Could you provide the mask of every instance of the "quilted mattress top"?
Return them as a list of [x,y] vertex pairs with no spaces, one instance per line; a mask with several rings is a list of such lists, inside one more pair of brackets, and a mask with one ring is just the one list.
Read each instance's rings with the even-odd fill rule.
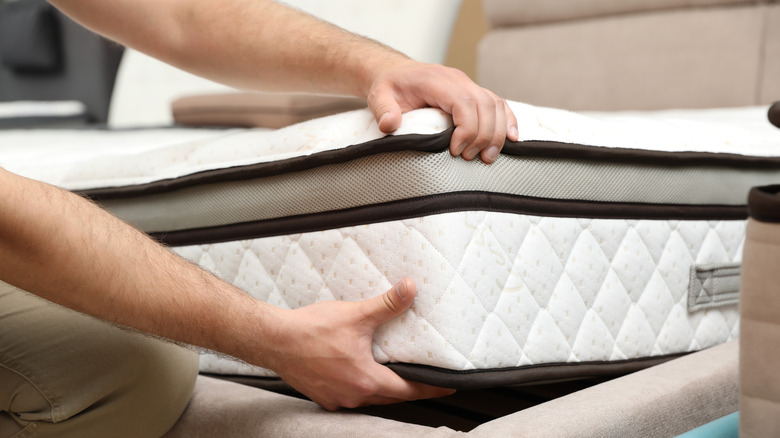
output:
[[[0,165],[11,171],[73,190],[84,190],[145,184],[218,169],[281,161],[365,143],[383,137],[369,110],[359,110],[306,122],[277,130],[158,129],[134,130],[8,130],[0,133]],[[630,113],[595,113],[581,114],[509,102],[519,122],[520,143],[515,145],[515,152],[538,141],[621,149],[667,152],[701,152],[756,157],[780,157],[780,131],[767,121],[766,107],[704,110],[684,110]],[[394,135],[437,134],[451,127],[451,119],[439,110],[425,109],[406,114],[402,126]]]

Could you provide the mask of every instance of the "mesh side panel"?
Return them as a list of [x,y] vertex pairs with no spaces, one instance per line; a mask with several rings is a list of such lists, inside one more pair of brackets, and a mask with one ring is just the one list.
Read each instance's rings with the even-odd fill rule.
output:
[[481,191],[553,199],[630,203],[697,205],[744,205],[749,188],[780,179],[780,170],[746,170],[718,167],[697,167],[639,166],[631,164],[502,156],[492,165],[452,157],[446,152],[434,154],[406,151],[366,157],[349,162],[281,175],[244,181],[213,184],[179,190],[169,193],[105,202],[104,207],[146,231],[168,231],[221,225],[343,209],[444,193],[464,191]]

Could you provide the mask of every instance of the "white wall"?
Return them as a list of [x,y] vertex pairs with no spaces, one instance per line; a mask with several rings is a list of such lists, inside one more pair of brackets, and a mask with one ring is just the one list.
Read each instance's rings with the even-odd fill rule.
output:
[[462,0],[330,0],[279,0],[358,34],[370,37],[398,50],[419,61],[443,64],[452,31]]
[[[443,63],[457,14],[462,0],[386,0],[382,1],[360,0],[285,0],[280,2],[286,3],[359,34],[375,39],[406,54],[414,59],[426,62]],[[132,50],[127,50],[120,66],[109,112],[109,125],[116,127],[160,125],[172,124],[170,105],[176,98],[188,95],[227,91],[232,89],[189,74]]]

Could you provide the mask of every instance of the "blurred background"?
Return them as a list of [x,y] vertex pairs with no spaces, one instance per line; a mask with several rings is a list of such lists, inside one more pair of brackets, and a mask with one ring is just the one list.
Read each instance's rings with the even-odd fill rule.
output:
[[[363,0],[286,0],[292,5],[357,33],[372,37],[421,61],[441,63],[463,70],[474,80],[507,99],[567,109],[607,111],[750,106],[768,104],[780,98],[780,1],[774,0],[395,0],[387,2],[367,2]],[[183,97],[234,91],[223,86],[189,75],[134,51],[100,39],[63,16],[43,0],[0,0],[0,127],[71,125],[85,124],[118,127],[157,126],[173,124],[172,102]]]

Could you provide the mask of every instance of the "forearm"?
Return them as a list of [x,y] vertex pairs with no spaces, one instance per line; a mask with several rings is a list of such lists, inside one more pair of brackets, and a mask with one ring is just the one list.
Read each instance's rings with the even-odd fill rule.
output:
[[350,33],[305,14],[267,0],[49,0],[65,13],[97,32],[190,72],[242,89],[334,93],[365,97],[381,131],[391,133],[400,127],[403,113],[422,107],[439,108],[452,115],[456,128],[451,138],[450,153],[470,160],[479,155],[486,164],[496,160],[506,138],[516,142],[518,136],[516,119],[503,99],[475,84],[463,72],[441,66],[416,62],[378,43]]
[[54,302],[97,317],[181,342],[219,351],[257,363],[256,357],[262,357],[263,349],[262,340],[273,339],[273,333],[265,333],[274,314],[272,308],[174,255],[133,228],[105,212],[92,203],[73,194],[45,184],[20,177],[0,169],[0,186],[4,190],[0,202],[0,279]]
[[130,46],[190,72],[243,89],[267,89],[343,93],[365,97],[376,76],[387,67],[410,61],[404,56],[375,42],[352,34],[308,15],[267,0],[174,0],[162,2],[155,0],[53,0],[53,4],[84,25],[123,44]]
[[384,294],[362,302],[323,302],[292,311],[278,308],[259,301],[176,256],[135,229],[110,215],[89,201],[55,187],[15,175],[0,168],[0,279],[52,301],[88,314],[170,339],[218,351],[275,371],[293,386],[326,408],[353,407],[369,403],[385,403],[447,395],[451,391],[403,380],[387,368],[376,363],[371,353],[373,333],[379,325],[399,315],[410,307],[416,293],[413,283],[409,280]]

